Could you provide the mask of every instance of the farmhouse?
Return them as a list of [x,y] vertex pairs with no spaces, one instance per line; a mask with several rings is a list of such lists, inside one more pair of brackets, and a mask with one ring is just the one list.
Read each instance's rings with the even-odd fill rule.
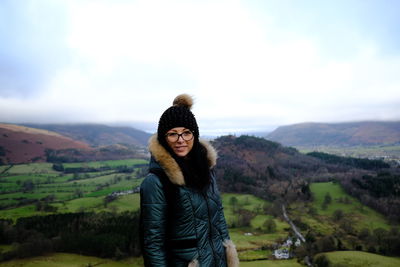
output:
[[288,259],[290,258],[290,254],[288,249],[286,248],[282,248],[284,249],[279,249],[275,250],[273,254],[276,259]]

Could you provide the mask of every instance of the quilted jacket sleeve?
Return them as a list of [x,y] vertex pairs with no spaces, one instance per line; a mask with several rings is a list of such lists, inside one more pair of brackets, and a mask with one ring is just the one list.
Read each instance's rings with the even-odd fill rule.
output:
[[145,266],[167,266],[166,252],[165,248],[166,226],[166,222],[167,208],[166,199],[162,184],[157,176],[153,174],[149,174],[142,183],[140,189],[142,225],[142,231],[143,238],[142,242],[143,246],[143,255]]

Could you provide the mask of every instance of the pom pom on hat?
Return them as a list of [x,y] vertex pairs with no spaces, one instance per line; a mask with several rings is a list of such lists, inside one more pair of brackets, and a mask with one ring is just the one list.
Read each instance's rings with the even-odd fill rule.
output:
[[180,94],[173,100],[173,105],[166,110],[164,112],[160,118],[157,131],[158,135],[158,139],[162,144],[164,141],[166,132],[171,129],[177,127],[184,127],[192,131],[197,140],[199,136],[199,131],[197,123],[194,115],[190,110],[193,104],[193,99],[190,95],[186,94]]
[[193,105],[193,99],[190,95],[186,94],[181,94],[176,97],[173,102],[173,106],[184,106],[188,108],[190,110]]

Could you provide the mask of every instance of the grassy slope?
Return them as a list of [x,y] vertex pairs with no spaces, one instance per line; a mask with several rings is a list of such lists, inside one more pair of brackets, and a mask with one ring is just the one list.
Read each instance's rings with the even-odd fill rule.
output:
[[87,167],[91,167],[95,168],[104,167],[112,167],[125,166],[131,166],[141,164],[145,164],[149,161],[141,159],[140,159],[126,159],[122,160],[117,160],[99,161],[83,163],[65,163],[63,164],[64,168],[68,168]]
[[12,245],[8,245],[0,244],[0,253],[3,252],[7,252],[12,250]]
[[6,170],[9,166],[7,165],[1,165],[0,168],[0,173],[1,173]]
[[240,265],[242,267],[258,267],[262,266],[275,267],[300,267],[304,265],[299,264],[296,260],[292,259],[293,260],[267,260],[259,261],[245,262],[241,262]]
[[300,152],[305,153],[317,151],[343,156],[357,157],[366,158],[371,157],[372,154],[375,157],[393,158],[400,159],[400,145],[384,145],[380,146],[376,146],[361,146],[343,147],[327,146],[309,147],[295,146]]
[[[230,199],[234,196],[237,200],[236,208],[240,209],[244,209],[255,212],[257,215],[250,221],[250,227],[232,228],[229,230],[231,239],[233,240],[239,252],[239,256],[240,260],[252,260],[268,258],[273,253],[270,250],[260,249],[264,246],[269,246],[275,243],[277,239],[283,239],[287,237],[288,233],[286,229],[290,226],[287,223],[275,218],[273,218],[277,225],[277,231],[274,233],[264,233],[263,224],[267,218],[272,218],[271,216],[264,214],[262,207],[269,202],[248,194],[237,194],[227,193],[222,195],[222,200],[224,208],[224,212],[228,225],[237,220],[237,212],[235,212]],[[263,264],[262,261],[256,261],[252,263],[248,262],[242,264],[242,266],[248,266],[246,264],[250,264],[249,266],[261,266],[259,265],[251,265],[255,263]],[[253,235],[246,235],[246,233],[250,233]]]
[[122,267],[127,266],[136,267],[143,266],[143,262],[141,258],[131,258],[126,260],[120,261],[114,261],[109,259],[105,259],[94,257],[73,254],[59,253],[55,253],[44,256],[36,257],[25,259],[21,259],[0,263],[0,267],[78,267],[89,266],[108,267]]
[[[135,172],[131,173],[119,173],[109,174],[111,171],[92,173],[87,173],[78,175],[83,179],[68,181],[74,176],[71,174],[66,175],[52,170],[52,164],[45,163],[15,165],[0,176],[0,198],[1,204],[6,205],[17,204],[21,199],[32,200],[42,199],[50,195],[54,195],[56,199],[49,204],[58,208],[58,212],[93,211],[118,211],[137,210],[139,207],[139,196],[132,196],[128,195],[120,197],[106,206],[104,206],[104,197],[109,194],[116,191],[124,191],[137,187],[143,179],[137,179]],[[48,212],[36,211],[35,206],[31,204],[9,209],[0,210],[0,218],[10,218],[14,220],[20,217],[49,214]],[[92,163],[79,163],[75,166],[80,166],[87,164],[97,167],[102,166],[109,166],[113,167],[125,165],[132,166],[145,163],[147,161],[133,159],[131,160],[124,160],[108,161]],[[22,193],[22,184],[27,181],[31,181],[35,184],[35,188],[31,191],[26,193]],[[77,198],[76,193],[78,189],[83,193],[83,197]]]
[[324,253],[332,264],[342,264],[339,266],[356,267],[372,267],[377,266],[392,267],[396,267],[400,266],[400,258],[389,257],[365,252],[355,251],[340,251],[334,252]]
[[[62,213],[84,211],[88,212],[93,211],[116,211],[120,212],[127,211],[134,211],[139,209],[139,194],[134,194],[132,195],[127,195],[119,197],[118,199],[108,204],[106,208],[104,205],[104,196],[92,197],[87,197],[79,198],[59,203],[51,204],[58,208],[58,212],[64,212]],[[27,217],[37,215],[44,215],[50,213],[36,211],[35,205],[28,205],[26,206],[4,210],[0,210],[0,218],[10,218],[14,220],[20,217]],[[43,197],[47,195],[46,193]]]
[[[289,211],[289,215],[292,217],[300,217],[301,221],[305,223],[317,233],[324,235],[331,235],[338,226],[338,222],[333,222],[333,215],[335,211],[339,209],[344,212],[344,216],[350,219],[355,230],[359,231],[364,228],[366,228],[372,231],[377,228],[381,228],[389,230],[391,226],[387,221],[384,216],[368,207],[363,205],[356,199],[345,193],[339,184],[329,182],[324,183],[312,183],[310,188],[315,200],[310,204],[301,202],[292,204]],[[321,207],[327,192],[332,196],[332,201],[325,210]],[[310,215],[309,212],[310,207],[315,208],[317,215]],[[340,198],[343,199],[347,198],[350,201],[346,204],[339,201]]]
[[[354,227],[359,230],[363,228],[368,228],[371,230],[380,227],[388,230],[390,227],[383,215],[382,215],[368,207],[362,205],[357,199],[346,194],[339,184],[329,182],[324,183],[311,183],[311,190],[314,196],[313,206],[317,211],[320,221],[325,222],[327,217],[332,217],[334,211],[339,209],[343,211],[347,216],[351,216],[355,223]],[[326,210],[322,209],[322,204],[327,193],[331,194],[332,200],[331,204],[328,205]],[[350,204],[342,203],[338,200],[341,198],[343,199],[347,197],[350,201]]]
[[10,174],[33,173],[38,173],[42,174],[46,173],[58,173],[52,169],[52,163],[31,163],[29,164],[21,164],[15,165],[10,169],[6,172]]
[[[88,264],[92,264],[92,266],[105,267],[120,267],[127,266],[136,267],[143,266],[143,260],[140,258],[130,258],[125,260],[119,261],[79,255],[62,253],[54,253],[54,254],[26,259],[21,259],[0,263],[0,267],[79,267],[88,266]],[[239,263],[241,267],[256,267],[260,266],[279,267],[298,267],[302,266],[294,260],[262,260],[264,261],[243,262]]]

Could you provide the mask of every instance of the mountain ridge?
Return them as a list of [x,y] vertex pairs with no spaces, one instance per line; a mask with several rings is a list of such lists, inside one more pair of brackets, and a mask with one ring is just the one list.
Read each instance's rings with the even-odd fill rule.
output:
[[142,158],[147,156],[145,145],[150,135],[142,131],[129,127],[114,127],[98,124],[4,124],[0,124],[0,164],[14,164],[49,161],[51,162],[66,161],[87,161],[100,160],[123,159],[133,157]]
[[288,146],[292,146],[296,147],[301,146],[358,146],[389,145],[400,144],[400,121],[360,121],[358,122],[332,123],[320,123],[308,122],[289,125],[281,126],[266,136],[267,139],[281,143]]
[[75,140],[57,133],[45,130],[32,128],[10,124],[0,124],[0,163],[5,164],[26,163],[46,160],[46,150],[49,149],[59,150],[66,149],[72,149],[84,151],[89,151],[93,149],[87,144],[83,142]]
[[87,143],[93,147],[120,144],[130,144],[143,147],[147,145],[147,141],[151,135],[141,130],[126,126],[109,126],[104,124],[90,123],[73,123],[69,124],[20,124],[28,127],[53,131],[76,140]]

